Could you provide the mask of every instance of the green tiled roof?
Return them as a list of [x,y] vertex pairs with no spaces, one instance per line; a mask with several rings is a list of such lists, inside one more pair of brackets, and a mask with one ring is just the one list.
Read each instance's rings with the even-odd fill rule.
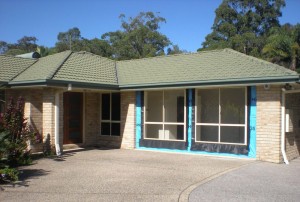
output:
[[206,85],[232,83],[267,81],[286,80],[291,79],[295,81],[300,77],[297,73],[280,66],[240,53],[231,49],[221,49],[223,50],[206,51],[189,54],[181,54],[133,60],[123,61],[117,62],[117,67],[119,83],[120,87],[126,88],[158,86],[181,85]]
[[187,54],[182,54],[124,61],[114,61],[91,53],[66,51],[35,60],[0,55],[0,82],[8,82],[10,86],[35,85],[60,85],[65,86],[70,83],[77,87],[81,87],[121,89],[127,89],[178,86],[219,85],[264,83],[283,82],[294,82],[299,81],[299,75],[295,72],[274,64],[252,57],[243,54],[230,49],[222,49],[224,50],[205,51],[197,53]]
[[71,53],[71,51],[66,51],[59,53],[55,54],[45,57],[41,58],[34,64],[19,75],[14,79],[13,79],[11,83],[17,83],[28,82],[39,81],[49,79],[51,79],[57,70],[63,63]]
[[34,59],[27,59],[11,56],[4,55],[0,55],[0,82],[8,82],[31,65],[37,61]]
[[54,76],[53,79],[54,80],[70,81],[79,82],[92,83],[110,85],[118,85],[115,66],[115,61],[87,52],[78,52],[76,53],[72,53],[70,56],[61,67]]

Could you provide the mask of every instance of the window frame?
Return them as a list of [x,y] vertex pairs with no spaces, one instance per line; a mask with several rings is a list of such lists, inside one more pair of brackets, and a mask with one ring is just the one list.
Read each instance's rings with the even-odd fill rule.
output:
[[[144,131],[143,135],[143,139],[148,140],[167,141],[171,141],[186,142],[186,98],[186,89],[172,89],[170,90],[152,90],[144,91],[144,100],[143,113],[144,111],[143,118],[143,131]],[[183,91],[184,105],[184,120],[181,124],[181,122],[165,122],[165,91],[176,91],[180,90]],[[151,138],[147,138],[146,135],[146,126],[147,124],[158,125],[162,125],[162,130],[165,131],[165,125],[175,125],[175,126],[179,125],[183,125],[183,135],[184,139],[183,140],[173,139],[167,139]],[[155,91],[164,93],[163,94],[163,103],[162,108],[163,106],[162,113],[162,121],[160,122],[155,122],[151,121],[147,122],[146,119],[146,108],[148,100],[148,92]]]
[[[219,113],[218,123],[198,123],[198,94],[199,90],[204,90],[204,88],[199,88],[194,91],[196,91],[195,96],[195,131],[194,136],[196,144],[197,143],[208,143],[219,144],[240,145],[247,145],[248,143],[247,132],[248,134],[248,104],[247,102],[248,98],[247,87],[220,87],[216,88],[208,88],[212,90],[214,89],[218,89],[218,110],[219,108],[218,115]],[[244,105],[245,115],[245,123],[243,124],[227,124],[221,123],[221,96],[221,89],[239,89],[237,88],[244,89],[245,97]],[[244,143],[239,143],[221,142],[221,127],[225,127],[223,126],[238,127],[244,127]],[[197,140],[197,126],[218,126],[218,140],[217,142],[211,141],[205,141]],[[206,87],[205,90],[208,90]]]
[[[121,93],[117,92],[110,92],[108,93],[101,93],[100,96],[100,135],[104,137],[120,137],[121,135]],[[112,94],[115,94],[119,94],[120,98],[120,121],[112,120]],[[110,104],[109,113],[110,119],[108,120],[103,120],[102,117],[102,98],[103,94],[109,94],[110,98]],[[102,132],[102,123],[109,123],[110,125],[110,134],[108,135],[103,135]],[[112,135],[112,124],[115,123],[119,123],[120,125],[120,134],[118,135]]]

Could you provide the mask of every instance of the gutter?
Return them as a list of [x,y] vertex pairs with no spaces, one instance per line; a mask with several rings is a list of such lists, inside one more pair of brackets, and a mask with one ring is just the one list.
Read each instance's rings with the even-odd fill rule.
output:
[[281,111],[281,151],[283,158],[285,164],[289,164],[289,162],[286,155],[285,146],[285,97],[286,91],[283,87],[282,90],[282,94]]

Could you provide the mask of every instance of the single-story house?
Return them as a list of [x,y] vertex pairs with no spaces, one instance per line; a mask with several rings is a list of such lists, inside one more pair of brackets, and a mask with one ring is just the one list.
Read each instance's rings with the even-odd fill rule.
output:
[[[295,72],[272,63],[246,55],[230,49],[224,49],[187,54],[181,54],[123,61],[116,61],[86,52],[75,52],[67,51],[37,59],[30,59],[0,55],[0,79],[2,100],[7,100],[11,97],[23,96],[25,100],[25,114],[32,128],[43,135],[43,139],[55,147],[57,152],[72,146],[101,146],[119,148],[164,151],[247,158],[280,163],[298,157],[300,153],[300,94],[299,75]],[[29,146],[36,151],[43,149],[43,143]]]

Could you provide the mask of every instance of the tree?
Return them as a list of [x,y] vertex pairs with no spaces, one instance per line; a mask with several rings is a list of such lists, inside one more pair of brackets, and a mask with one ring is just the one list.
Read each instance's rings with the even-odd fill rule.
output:
[[2,41],[0,41],[0,52],[1,54],[14,55],[18,55],[22,54],[36,51],[37,47],[36,41],[37,43],[38,39],[36,37],[32,36],[25,36],[23,37],[17,41],[17,43],[10,44],[6,42]]
[[177,45],[172,45],[172,47],[169,47],[167,50],[167,55],[178,54],[182,53],[186,53],[188,51],[184,50],[180,50],[179,46]]
[[103,34],[101,38],[107,41],[110,45],[112,49],[113,53],[113,57],[119,60],[127,59],[138,58],[150,57],[160,55],[164,55],[164,49],[171,44],[170,40],[164,35],[158,31],[161,23],[165,23],[167,21],[165,19],[157,15],[152,12],[140,12],[136,17],[127,19],[126,19],[124,14],[120,15],[121,22],[121,26],[122,30],[118,30],[114,32],[108,32]]
[[266,44],[262,51],[265,58],[270,61],[277,64],[282,65],[293,70],[300,68],[300,23],[294,26],[290,24],[286,24],[281,27],[276,27],[271,29],[267,38]]
[[270,29],[272,27],[278,27],[280,26],[278,18],[281,16],[281,8],[285,6],[285,0],[223,0],[220,6],[215,11],[216,15],[212,29],[212,33],[208,34],[205,39],[200,50],[207,49],[216,49],[230,47],[243,53],[255,56],[259,56],[264,44],[266,34]]
[[57,37],[58,41],[55,46],[58,52],[61,52],[67,50],[72,50],[73,47],[71,46],[75,46],[76,42],[80,41],[82,39],[81,34],[79,28],[75,27],[74,27],[65,32],[59,32],[58,36]]

